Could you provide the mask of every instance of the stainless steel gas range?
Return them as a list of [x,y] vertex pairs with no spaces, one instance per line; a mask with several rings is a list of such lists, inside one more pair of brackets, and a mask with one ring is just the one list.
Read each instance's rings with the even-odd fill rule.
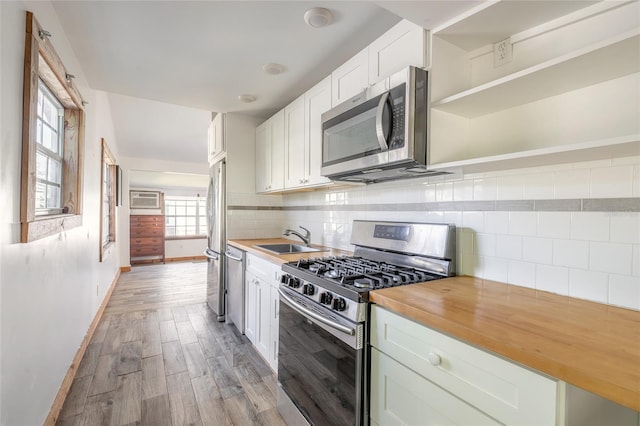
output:
[[289,425],[307,422],[316,425],[368,425],[368,339],[369,291],[395,286],[428,281],[455,275],[455,225],[396,222],[354,221],[350,243],[355,245],[354,256],[307,259],[284,264],[280,288],[278,382],[278,409]]

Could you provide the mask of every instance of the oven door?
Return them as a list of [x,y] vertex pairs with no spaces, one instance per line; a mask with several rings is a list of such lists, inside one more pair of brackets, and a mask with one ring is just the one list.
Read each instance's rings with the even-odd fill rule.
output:
[[364,425],[366,400],[364,390],[364,326],[360,323],[353,323],[334,314],[329,310],[305,299],[293,291],[281,285],[280,290],[278,379],[282,389],[307,421],[313,425]]

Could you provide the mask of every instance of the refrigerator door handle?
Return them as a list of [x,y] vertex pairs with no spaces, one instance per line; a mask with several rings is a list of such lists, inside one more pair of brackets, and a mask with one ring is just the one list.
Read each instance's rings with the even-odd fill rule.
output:
[[219,260],[219,255],[216,253],[211,251],[207,248],[208,249],[205,249],[203,253],[206,258],[214,260]]

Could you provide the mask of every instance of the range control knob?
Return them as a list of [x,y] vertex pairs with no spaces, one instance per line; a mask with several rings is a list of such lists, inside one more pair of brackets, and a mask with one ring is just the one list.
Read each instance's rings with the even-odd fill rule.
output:
[[303,287],[303,294],[311,296],[315,294],[315,287],[311,284],[304,284]]
[[327,292],[325,292],[320,295],[320,303],[327,305],[331,305],[333,298],[332,294]]
[[299,288],[301,283],[300,279],[299,279],[295,277],[290,277],[289,281],[287,285],[292,288]]
[[346,302],[344,298],[338,297],[333,300],[332,305],[333,310],[340,311],[344,311],[346,308]]

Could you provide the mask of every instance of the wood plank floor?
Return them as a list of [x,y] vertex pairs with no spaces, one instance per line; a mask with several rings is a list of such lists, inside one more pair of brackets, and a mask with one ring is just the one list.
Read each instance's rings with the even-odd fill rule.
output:
[[139,266],[121,275],[101,321],[82,360],[57,424],[82,426],[107,425],[123,426],[128,425],[178,426],[185,425],[285,425],[276,408],[276,377],[248,340],[231,325],[219,323],[205,302],[206,286],[206,262],[187,262]]

